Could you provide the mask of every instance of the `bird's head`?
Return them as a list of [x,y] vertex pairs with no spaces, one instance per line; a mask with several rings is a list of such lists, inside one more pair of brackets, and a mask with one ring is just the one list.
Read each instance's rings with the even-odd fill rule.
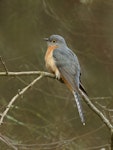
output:
[[66,43],[63,37],[59,35],[52,35],[48,38],[44,38],[44,39],[47,43],[48,46],[58,46],[58,47],[62,46],[66,46]]

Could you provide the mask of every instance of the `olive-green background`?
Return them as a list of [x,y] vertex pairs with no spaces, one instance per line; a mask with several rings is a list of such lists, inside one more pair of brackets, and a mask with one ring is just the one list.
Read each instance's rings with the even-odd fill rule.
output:
[[[46,44],[43,40],[44,37],[48,37],[52,34],[61,34],[66,40],[68,45],[77,55],[79,59],[82,71],[82,81],[92,101],[110,120],[112,123],[112,113],[104,110],[102,107],[113,109],[113,98],[112,100],[113,92],[113,0],[34,0],[0,0],[0,54],[5,62],[9,71],[25,71],[42,70],[46,71],[44,63],[44,56],[47,48]],[[47,78],[43,78],[22,97],[17,100],[16,101],[4,121],[4,123],[0,128],[0,133],[6,137],[11,142],[20,150],[26,149],[35,150],[80,150],[99,150],[102,148],[109,149],[110,134],[107,128],[94,112],[92,112],[88,106],[83,102],[83,106],[86,120],[86,124],[84,127],[81,123],[80,120],[73,97],[69,90],[62,84],[55,80]],[[35,77],[33,76],[12,78],[8,77],[0,77],[0,113],[4,110],[6,106],[13,96],[17,94],[17,92],[30,83]],[[11,150],[13,149],[0,140],[0,150]],[[0,72],[5,70],[0,62]]]

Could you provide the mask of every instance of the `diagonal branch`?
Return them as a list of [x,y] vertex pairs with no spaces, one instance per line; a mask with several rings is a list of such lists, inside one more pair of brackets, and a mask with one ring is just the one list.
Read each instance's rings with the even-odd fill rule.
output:
[[96,107],[84,93],[79,89],[79,91],[80,95],[81,95],[88,106],[96,113],[99,117],[106,125],[110,130],[113,130],[113,127],[109,120],[105,117],[101,111]]
[[18,98],[21,96],[30,88],[39,80],[45,75],[42,73],[43,74],[39,74],[41,75],[34,80],[27,86],[20,91],[18,91],[20,92],[16,94],[11,100],[7,106],[5,110],[1,115],[0,122],[0,126],[3,122],[4,118],[7,114],[12,105],[16,100]]
[[[19,92],[19,94],[15,95],[8,105],[6,109],[8,110],[9,110],[9,105],[10,107],[19,96],[24,94],[29,88],[30,87],[34,85],[37,81],[43,77],[47,77],[54,78],[55,80],[55,75],[47,72],[41,71],[26,71],[22,72],[8,72],[8,75],[5,73],[7,72],[0,72],[0,76],[8,76],[10,77],[11,76],[15,77],[13,76],[26,76],[35,75],[39,75],[39,77],[37,78],[26,87]],[[90,100],[79,88],[79,93],[84,99],[87,104],[100,118],[106,125],[111,131],[113,128],[112,124],[110,122],[103,114]],[[0,118],[0,124],[2,123]],[[4,111],[8,112],[6,110]],[[4,112],[5,116],[6,114]],[[3,116],[3,114],[1,115],[2,116]],[[3,117],[1,117],[3,118],[5,117]]]
[[0,140],[6,144],[10,147],[14,149],[14,150],[18,150],[17,147],[13,144],[9,138],[5,136],[0,133]]
[[111,150],[113,150],[113,126],[110,122],[103,114],[90,100],[79,88],[79,91],[80,95],[81,95],[88,106],[94,111],[105,124],[108,128],[110,131],[111,136],[111,140],[110,144],[111,146]]
[[[16,100],[18,98],[22,95],[31,87],[39,80],[43,77],[47,77],[54,78],[55,80],[55,75],[52,74],[47,72],[39,71],[29,71],[27,72],[8,72],[8,74],[5,73],[7,72],[0,72],[0,76],[16,76],[14,77],[19,76],[23,76],[38,75],[38,77],[34,80],[27,86],[24,88],[17,94],[12,98],[4,112],[1,115],[0,122],[0,126],[3,122],[4,118],[7,114],[12,105]],[[111,133],[111,150],[113,150],[113,126],[110,122],[103,114],[90,100],[80,89],[78,91],[79,93],[83,98],[86,103],[90,108],[90,109],[94,111],[105,124],[107,126]]]

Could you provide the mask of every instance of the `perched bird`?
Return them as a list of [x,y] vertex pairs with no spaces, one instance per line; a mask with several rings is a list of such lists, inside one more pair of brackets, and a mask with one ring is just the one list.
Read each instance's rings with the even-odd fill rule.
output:
[[56,78],[62,82],[66,84],[66,85],[70,90],[74,96],[74,98],[76,102],[80,118],[83,125],[85,125],[85,121],[82,108],[80,95],[78,93],[79,88],[86,94],[85,90],[80,81],[80,78],[81,74],[79,62],[77,57],[74,52],[70,49],[68,47],[66,43],[64,38],[62,36],[58,35],[52,35],[48,38],[44,38],[45,41],[47,41],[47,47],[48,45],[47,51],[45,55],[45,61],[46,67],[51,73],[55,74]]

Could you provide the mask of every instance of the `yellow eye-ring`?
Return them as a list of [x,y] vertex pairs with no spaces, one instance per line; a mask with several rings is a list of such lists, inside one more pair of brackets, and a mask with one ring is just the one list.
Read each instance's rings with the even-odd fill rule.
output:
[[51,42],[55,43],[57,41],[54,40]]

